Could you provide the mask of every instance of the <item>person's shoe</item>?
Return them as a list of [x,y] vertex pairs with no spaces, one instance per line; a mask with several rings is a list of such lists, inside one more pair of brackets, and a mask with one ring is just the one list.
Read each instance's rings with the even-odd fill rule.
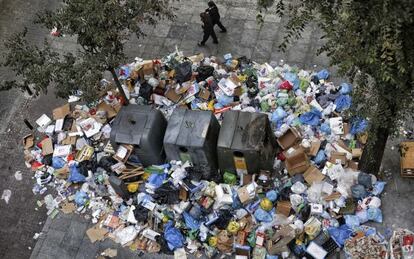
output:
[[202,43],[200,42],[196,44],[200,47],[205,46],[205,43]]
[[212,43],[217,44],[220,42],[216,41]]
[[226,33],[228,31],[226,30],[221,30],[220,33]]

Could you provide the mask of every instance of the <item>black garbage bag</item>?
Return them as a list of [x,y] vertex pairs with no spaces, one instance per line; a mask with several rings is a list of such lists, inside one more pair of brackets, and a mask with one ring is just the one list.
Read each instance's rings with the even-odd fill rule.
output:
[[229,223],[233,216],[233,215],[230,210],[225,210],[223,209],[218,212],[218,219],[212,224],[215,225],[218,229],[222,230],[226,229]]
[[159,253],[164,254],[172,255],[175,253],[169,249],[167,241],[164,239],[163,235],[159,235],[155,237],[156,241],[160,246],[161,247]]
[[42,162],[44,165],[51,166],[52,164],[52,162],[53,154],[48,154],[50,155],[45,155],[42,160]]
[[214,71],[214,67],[206,65],[207,66],[201,66],[197,68],[198,75],[196,77],[197,82],[200,82],[205,80],[209,77],[213,75]]
[[150,101],[151,96],[153,92],[153,87],[146,82],[145,82],[141,84],[141,86],[139,90],[139,96],[146,100],[147,102]]
[[171,183],[167,182],[156,189],[155,194],[151,196],[159,203],[162,204],[176,204],[180,202],[179,197],[179,192]]
[[85,176],[88,176],[88,172],[89,170],[94,173],[95,171],[96,173],[97,165],[96,160],[94,159],[90,159],[92,160],[87,160],[80,162],[78,168],[79,166],[80,173]]
[[176,72],[176,76],[175,78],[177,82],[181,84],[182,83],[190,80],[192,75],[192,65],[190,61],[186,61],[176,66],[175,70]]
[[140,205],[137,205],[134,211],[134,213],[135,219],[139,222],[143,222],[141,223],[147,222],[148,218],[148,216],[149,210],[146,208]]
[[101,158],[98,164],[98,166],[104,169],[105,171],[109,172],[113,171],[111,169],[111,166],[119,162],[112,157],[110,156],[106,156]]
[[290,187],[283,187],[285,188],[281,189],[280,193],[279,193],[281,201],[282,200],[286,200],[284,201],[290,200],[290,195],[292,192]]
[[198,182],[202,179],[203,175],[203,172],[201,170],[197,170],[197,168],[193,167],[186,167],[185,170],[187,173],[189,179],[194,181]]

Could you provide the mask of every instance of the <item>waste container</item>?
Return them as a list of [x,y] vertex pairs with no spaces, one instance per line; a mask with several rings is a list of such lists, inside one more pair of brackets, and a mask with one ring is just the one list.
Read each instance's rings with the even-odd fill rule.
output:
[[112,128],[110,136],[111,143],[115,150],[117,149],[119,144],[129,144],[134,146],[133,152],[144,166],[156,165],[164,163],[165,159],[165,154],[163,150],[163,139],[167,125],[167,121],[162,113],[158,110],[150,106],[138,105],[123,106],[112,124]]
[[276,139],[272,131],[267,114],[236,111],[227,111],[224,115],[217,146],[218,154],[219,167],[222,173],[225,171],[242,174],[253,173],[257,173],[261,170],[272,170],[277,148]]
[[182,108],[176,108],[173,112],[168,122],[168,125],[164,139],[164,146],[166,154],[168,160],[175,160],[190,161],[198,171],[202,172],[202,178],[207,180],[210,179],[216,179],[218,167],[217,156],[217,140],[220,130],[220,126],[216,118],[211,111],[190,110]]

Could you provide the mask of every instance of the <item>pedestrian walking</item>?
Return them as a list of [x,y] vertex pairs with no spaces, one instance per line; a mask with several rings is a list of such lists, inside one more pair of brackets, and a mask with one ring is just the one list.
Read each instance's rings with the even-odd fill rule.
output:
[[212,36],[214,45],[215,44],[219,44],[218,43],[217,37],[214,31],[214,26],[211,19],[208,14],[209,13],[203,12],[205,13],[200,13],[200,17],[203,24],[202,23],[203,33],[204,31],[203,40],[199,43],[197,44],[200,46],[204,46],[209,37]]
[[214,2],[213,1],[209,1],[208,4],[209,8],[208,8],[204,11],[207,12],[209,15],[211,19],[213,24],[213,29],[215,25],[217,25],[219,26],[221,30],[220,32],[224,33],[228,31],[227,30],[223,25],[220,20],[220,16],[218,8]]

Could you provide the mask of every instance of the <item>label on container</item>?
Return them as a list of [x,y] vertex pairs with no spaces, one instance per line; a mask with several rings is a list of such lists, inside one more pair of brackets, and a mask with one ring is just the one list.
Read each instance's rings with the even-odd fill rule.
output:
[[247,167],[246,162],[244,157],[234,156],[234,161],[236,170],[238,174],[247,174]]

